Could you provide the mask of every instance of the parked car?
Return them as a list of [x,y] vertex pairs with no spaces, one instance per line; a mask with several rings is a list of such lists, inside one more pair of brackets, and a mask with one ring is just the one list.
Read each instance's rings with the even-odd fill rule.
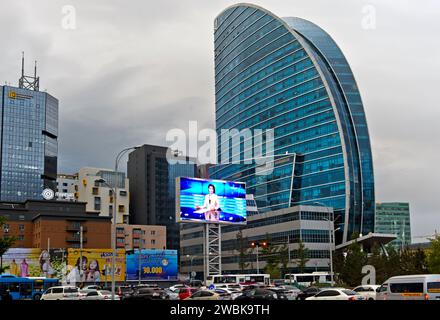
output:
[[285,279],[274,279],[271,281],[274,286],[281,286],[285,284]]
[[94,289],[80,289],[79,292],[79,298],[81,301],[81,298],[85,297],[88,293],[98,291]]
[[363,296],[358,293],[348,289],[342,288],[332,288],[330,289],[324,289],[322,290],[314,296],[306,298],[306,300],[347,300],[351,301],[366,300]]
[[72,286],[55,286],[57,287],[52,287],[46,290],[42,295],[40,300],[75,300],[79,299],[80,292],[79,288]]
[[170,288],[167,288],[173,291],[177,289],[179,289],[177,290],[184,288],[189,287],[191,286],[181,283],[168,287]]
[[303,291],[297,294],[296,299],[297,300],[306,300],[306,298],[311,297],[315,295],[321,291],[323,289],[316,287],[310,287],[303,290]]
[[133,288],[132,292],[128,292],[124,294],[123,299],[124,300],[163,300],[168,299],[168,296],[164,290],[159,288],[140,287],[136,287],[134,288]]
[[[112,300],[112,293],[111,291],[101,290],[94,290],[90,291],[84,296],[80,296],[80,300]],[[114,300],[120,300],[120,297],[116,294],[115,293]]]
[[218,293],[213,291],[207,290],[200,290],[195,292],[190,296],[185,299],[186,300],[221,300],[221,294]]
[[376,299],[379,300],[440,300],[440,274],[432,274],[428,275],[418,275],[396,276],[389,279],[379,288],[376,294]]
[[266,289],[276,293],[277,295],[276,299],[279,300],[288,300],[287,294],[288,296],[288,291],[286,289],[278,287],[270,287]]
[[243,293],[240,290],[236,289],[221,288],[217,288],[213,290],[215,292],[219,294],[220,294],[221,300],[234,300]]
[[267,288],[269,287],[265,284],[261,283],[256,283],[254,284],[242,284],[242,290],[243,292],[249,290],[258,289],[262,289]]
[[200,288],[195,288],[186,287],[179,289],[179,300],[184,300],[189,297],[194,293],[200,290],[198,289]]
[[362,285],[354,288],[353,290],[363,296],[367,300],[375,300],[376,298],[376,293],[377,291],[380,287],[380,285]]
[[164,289],[164,290],[168,296],[169,300],[179,300],[179,290],[181,289],[175,289],[173,290],[169,288],[168,288]]
[[[116,293],[120,298],[122,300],[124,299],[126,295],[130,295],[133,291],[134,290],[132,286],[119,286],[115,288],[115,291]],[[109,291],[111,291],[110,289]]]
[[288,300],[295,300],[296,298],[302,291],[295,286],[291,285],[283,285],[279,287],[283,289],[286,291],[286,295]]
[[80,289],[83,290],[103,290],[103,287],[102,287],[98,285],[86,285],[88,286],[84,286],[84,287]]
[[278,298],[278,294],[273,291],[263,288],[255,288],[257,289],[252,289],[244,291],[243,291],[242,295],[238,296],[235,300],[239,301],[260,300],[277,300]]
[[241,285],[237,284],[216,284],[215,286],[216,290],[217,288],[222,289],[231,289],[241,291],[242,287]]

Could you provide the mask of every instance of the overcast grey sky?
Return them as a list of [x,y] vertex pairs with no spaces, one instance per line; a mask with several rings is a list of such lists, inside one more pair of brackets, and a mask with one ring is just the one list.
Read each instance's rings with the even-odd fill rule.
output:
[[[189,120],[198,120],[200,128],[214,127],[214,91],[213,20],[223,9],[238,1],[216,0],[163,0],[159,1],[71,0],[10,1],[0,0],[0,29],[2,33],[0,56],[0,82],[16,85],[19,76],[21,50],[26,52],[26,70],[31,73],[34,58],[38,60],[41,86],[60,100],[59,145],[59,172],[73,173],[83,166],[112,167],[115,152],[126,146],[148,143],[165,145],[165,134],[171,128],[187,129]],[[433,234],[435,229],[440,230],[440,209],[438,183],[440,179],[439,164],[440,111],[437,97],[440,81],[439,0],[387,0],[373,1],[351,0],[262,0],[253,2],[282,17],[296,16],[310,20],[325,29],[338,43],[351,65],[362,95],[368,121],[373,150],[377,201],[410,201],[413,236]],[[62,7],[71,4],[76,10],[76,29],[64,29]],[[367,5],[372,5],[376,12],[376,29],[364,29],[362,23]]]

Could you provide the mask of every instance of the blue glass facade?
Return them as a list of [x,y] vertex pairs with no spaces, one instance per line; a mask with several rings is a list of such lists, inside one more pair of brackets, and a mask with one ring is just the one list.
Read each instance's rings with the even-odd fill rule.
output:
[[[253,5],[239,4],[226,9],[215,19],[215,81],[216,103],[216,129],[219,137],[223,129],[274,129],[274,170],[262,175],[256,173],[256,164],[220,164],[210,169],[210,178],[246,182],[247,193],[254,194],[260,213],[302,204],[312,205],[317,203],[334,208],[337,227],[336,239],[338,243],[348,240],[354,232],[365,234],[374,230],[374,183],[371,151],[368,130],[362,103],[354,77],[344,55],[330,36],[313,23],[297,18],[279,18],[262,8]],[[232,159],[233,143],[225,146],[219,141],[218,151],[219,160],[227,158]],[[246,138],[240,140],[240,160],[246,159]]]
[[0,102],[1,112],[0,119],[1,157],[0,162],[1,166],[0,179],[0,201],[24,201],[28,199],[42,199],[42,192],[44,188],[50,188],[56,191],[57,160],[58,148],[58,100],[46,93],[7,86],[0,86]]

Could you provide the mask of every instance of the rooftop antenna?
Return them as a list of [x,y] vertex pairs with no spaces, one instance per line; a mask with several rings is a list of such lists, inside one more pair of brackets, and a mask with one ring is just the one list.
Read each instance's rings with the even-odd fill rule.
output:
[[37,77],[37,61],[35,61],[34,72],[34,76],[25,76],[24,71],[24,52],[22,52],[22,65],[21,76],[19,80],[19,88],[24,89],[30,90],[39,91],[39,77]]

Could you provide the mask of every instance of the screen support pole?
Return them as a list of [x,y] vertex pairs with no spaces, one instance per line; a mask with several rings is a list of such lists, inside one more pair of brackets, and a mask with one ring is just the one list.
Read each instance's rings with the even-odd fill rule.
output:
[[217,223],[206,223],[204,229],[204,274],[205,284],[208,276],[217,275],[222,275],[221,252],[221,225]]

